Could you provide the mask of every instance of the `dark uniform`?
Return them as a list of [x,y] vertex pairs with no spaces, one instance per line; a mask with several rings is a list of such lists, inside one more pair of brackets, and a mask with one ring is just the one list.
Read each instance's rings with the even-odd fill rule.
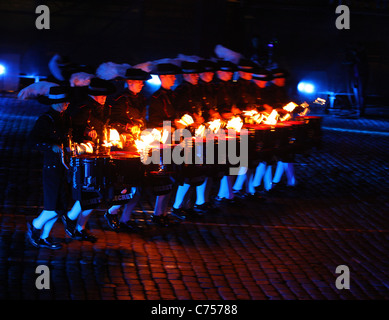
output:
[[263,111],[265,110],[264,106],[265,104],[270,105],[271,101],[270,102],[270,97],[269,86],[266,85],[272,80],[272,76],[270,72],[266,69],[262,68],[256,68],[255,72],[253,74],[253,78],[254,84],[256,80],[264,82],[265,86],[263,87],[258,86],[260,85],[255,84],[255,91],[256,99],[257,111]]
[[[112,102],[112,106],[110,114],[110,123],[116,127],[121,134],[126,129],[127,125],[131,126],[135,125],[144,126],[146,117],[147,107],[146,99],[141,92],[135,93],[129,88],[114,98]],[[143,83],[151,78],[150,74],[140,69],[133,68],[126,69],[125,80],[142,81]]]
[[268,89],[268,87],[262,88],[256,86],[255,90],[256,100],[255,104],[257,105],[257,111],[259,111],[260,112],[265,110],[265,108],[263,107],[265,104],[269,105],[271,104],[270,97],[270,93]]
[[43,172],[44,210],[55,211],[59,214],[65,213],[67,209],[67,195],[68,191],[67,176],[67,172],[65,167],[62,163],[61,154],[53,152],[52,145],[66,145],[69,126],[69,122],[65,115],[51,108],[47,112],[40,116],[36,122],[30,134],[29,138],[33,148],[39,151],[43,152]]
[[[269,105],[276,109],[280,109],[288,103],[290,102],[290,99],[287,92],[287,88],[285,85],[281,86],[277,86],[277,85],[273,83],[267,88],[269,97]],[[287,71],[281,68],[276,68],[271,71],[273,80],[274,79],[279,78],[287,78],[289,74]]]
[[281,108],[290,102],[287,92],[286,87],[280,87],[274,84],[271,84],[270,86],[266,88],[267,94],[268,104],[274,108],[276,109]]
[[230,113],[231,111],[232,106],[237,104],[236,90],[237,88],[235,83],[231,81],[223,81],[219,80],[219,81],[215,83],[216,99],[216,101],[219,113]]
[[124,93],[115,99],[112,105],[110,119],[110,124],[121,124],[124,128],[127,124],[131,125],[138,124],[144,124],[147,109],[146,108],[147,104],[146,99],[141,93],[135,94],[131,90],[126,90]]
[[175,101],[176,97],[175,93],[170,89],[168,90],[162,87],[156,91],[151,97],[149,103],[149,114],[148,127],[152,128],[155,127],[162,127],[164,121],[174,121],[176,117]]
[[248,59],[242,58],[238,64],[238,69],[240,77],[236,83],[237,107],[241,110],[250,110],[255,108],[256,100],[256,84],[251,80],[255,72],[258,67],[254,62]]
[[101,105],[91,97],[87,96],[83,101],[77,104],[71,104],[67,111],[71,119],[73,132],[72,130],[73,140],[76,142],[80,143],[86,140],[93,140],[88,135],[89,131],[96,130],[98,138],[102,137],[103,131],[104,126],[107,120],[108,109]]
[[209,81],[204,81],[201,73],[200,78],[198,84],[201,97],[202,101],[203,117],[206,122],[212,120],[210,112],[213,113],[218,112],[216,94],[216,86],[214,81],[215,73],[218,69],[218,65],[216,62],[209,60],[201,60],[197,62],[203,70],[202,74],[203,73],[212,73],[211,80],[207,77]]
[[214,82],[213,81],[209,82],[206,82],[200,79],[199,82],[199,89],[202,101],[203,116],[206,122],[208,119],[210,109],[211,110],[218,111],[217,105],[216,90],[216,86]]
[[[232,106],[236,106],[237,100],[236,92],[237,86],[236,88],[236,83],[231,80],[224,81],[219,78],[215,81],[216,101],[218,110],[220,114],[226,113],[230,113]],[[230,72],[232,73],[238,70],[237,69],[236,65],[230,62],[226,61],[218,61],[218,71]]]
[[176,98],[175,103],[177,107],[178,116],[182,116],[186,113],[192,114],[195,113],[201,116],[204,111],[203,108],[201,92],[199,86],[200,85],[195,85],[183,80],[183,82],[174,90]]
[[257,86],[252,81],[241,78],[237,80],[236,85],[237,103],[237,107],[241,110],[250,110],[254,108],[258,101],[257,100]]

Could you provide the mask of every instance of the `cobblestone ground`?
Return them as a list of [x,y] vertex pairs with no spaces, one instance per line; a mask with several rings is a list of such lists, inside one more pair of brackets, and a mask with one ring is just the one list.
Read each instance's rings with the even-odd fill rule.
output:
[[[143,230],[137,233],[116,233],[107,227],[102,210],[97,211],[89,220],[89,230],[99,238],[95,244],[71,240],[65,236],[62,223],[57,222],[53,230],[53,236],[64,240],[64,247],[57,251],[33,248],[25,241],[26,223],[41,212],[42,198],[40,155],[29,150],[25,143],[27,135],[37,117],[46,108],[33,101],[19,101],[10,96],[0,98],[0,186],[0,299],[77,299],[160,300],[181,299],[198,300],[213,299],[217,300],[318,299],[342,300],[365,299],[389,299],[389,238],[388,163],[389,149],[388,120],[335,120],[328,116],[323,119],[323,149],[313,151],[308,157],[298,156],[295,168],[298,184],[294,189],[284,189],[268,196],[266,203],[244,202],[240,207],[224,207],[218,212],[195,221],[189,221],[167,228],[158,228],[150,220],[150,207],[144,200],[142,208],[137,208],[133,218]],[[36,290],[36,267],[42,264],[49,266],[51,273],[51,290]],[[337,290],[335,283],[338,276],[335,272],[338,265],[346,265],[350,271],[350,289]],[[382,134],[351,131],[338,131],[334,128],[378,131]]]

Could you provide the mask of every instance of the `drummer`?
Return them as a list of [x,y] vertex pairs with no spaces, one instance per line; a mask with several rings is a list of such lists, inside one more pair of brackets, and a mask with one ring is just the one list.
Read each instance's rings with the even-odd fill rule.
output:
[[252,80],[255,85],[255,91],[257,110],[260,112],[265,111],[269,113],[272,111],[272,107],[270,105],[270,100],[271,98],[269,92],[269,88],[270,82],[273,78],[272,77],[272,73],[266,69],[262,67],[257,67],[252,77]]
[[[142,128],[145,126],[146,106],[146,99],[142,93],[142,88],[144,87],[145,81],[151,79],[151,75],[143,70],[135,68],[130,68],[126,70],[125,77],[127,88],[122,94],[115,98],[111,108],[110,126],[114,127],[121,133],[131,133],[131,130],[135,127]],[[116,231],[122,230],[131,231],[136,230],[136,226],[131,223],[131,213],[139,201],[141,191],[139,186],[134,186],[132,189],[133,197],[124,205],[115,205],[108,209],[104,216],[110,228]],[[122,214],[119,221],[118,214],[122,210]]]
[[[236,83],[237,87],[237,107],[241,110],[256,110],[257,108],[256,84],[252,81],[253,75],[256,71],[258,67],[255,63],[247,59],[240,59],[238,66],[239,78]],[[234,195],[239,198],[245,198],[253,200],[263,200],[263,198],[256,192],[251,183],[254,176],[255,167],[253,167],[253,162],[247,167],[242,167],[241,169],[244,173],[237,175],[233,188]],[[244,192],[243,187],[245,183],[246,189]]]
[[[273,79],[271,72],[266,69],[261,67],[256,69],[253,75],[253,81],[256,85],[257,111],[270,113],[272,111],[272,107],[270,105],[270,100],[268,86],[269,82]],[[265,193],[271,189],[272,185],[272,170],[271,159],[261,159],[261,160],[255,170],[255,172],[252,180],[249,181],[250,185],[250,188],[257,190],[262,184],[264,191],[259,193]]]
[[[228,120],[237,114],[242,113],[236,106],[237,101],[236,92],[237,88],[235,83],[232,80],[234,73],[238,70],[236,65],[231,62],[220,60],[218,62],[218,66],[216,84],[216,101],[219,112],[223,119]],[[219,191],[215,199],[219,204],[236,204],[236,199],[232,189],[234,177],[229,175],[225,169],[220,171],[221,176]]]
[[201,108],[204,110],[203,115],[205,121],[209,121],[222,118],[218,112],[216,98],[216,91],[214,79],[217,68],[217,63],[211,60],[203,60],[199,60],[198,63],[203,71],[200,73],[199,84],[199,89],[201,94],[203,107]]
[[[201,91],[198,84],[199,80],[199,74],[203,71],[200,65],[196,62],[182,61],[181,66],[183,77],[183,82],[174,90],[176,95],[176,101],[180,115],[188,114],[193,117],[194,123],[191,125],[195,128],[204,123],[203,112],[204,114]],[[203,199],[204,199],[205,188],[205,177],[204,173],[193,167],[189,169],[191,172],[187,171],[185,166],[184,169],[178,175],[178,186],[174,202],[172,208],[171,214],[183,220],[195,216],[199,213],[204,213],[200,205],[204,205],[204,200],[199,203],[196,201],[196,210],[193,209],[194,205],[190,199],[193,189],[196,189],[196,194],[197,200]]]
[[149,73],[137,68],[130,68],[126,70],[124,78],[127,86],[126,90],[114,99],[111,108],[110,125],[116,127],[120,133],[124,132],[128,132],[131,127],[137,125],[141,128],[145,126],[145,122],[147,105],[146,99],[142,93],[142,90],[147,80],[151,79],[151,75]]
[[[270,105],[278,111],[285,113],[287,112],[281,108],[291,101],[288,95],[287,89],[286,80],[289,75],[287,71],[281,68],[277,68],[272,70],[272,83],[269,87]],[[280,157],[272,180],[272,187],[273,191],[277,189],[284,173],[286,174],[287,180],[287,186],[294,187],[296,183],[294,167],[293,160],[294,162],[294,155],[289,153]]]
[[254,72],[258,66],[254,62],[250,61],[252,60],[241,58],[238,64],[238,69],[239,77],[236,82],[237,90],[237,107],[241,110],[251,110],[256,108],[257,97],[256,96],[256,84],[252,81]]
[[[84,100],[80,103],[69,106],[69,114],[71,118],[73,130],[73,140],[78,143],[89,141],[94,144],[95,151],[98,148],[100,143],[103,143],[103,130],[104,126],[107,122],[106,116],[107,110],[105,103],[107,95],[114,94],[115,88],[109,81],[97,78],[92,78],[88,87],[87,95]],[[86,224],[91,214],[101,201],[100,197],[94,192],[75,192],[73,195],[75,202],[71,210],[62,217],[66,233],[73,239],[96,242],[96,237],[92,234],[86,231]]]
[[[176,75],[181,74],[181,68],[174,64],[170,63],[158,63],[153,68],[151,74],[159,75],[158,76],[161,82],[161,87],[155,92],[154,92],[149,101],[149,116],[147,124],[147,128],[163,128],[163,121],[169,121],[175,123],[178,121],[177,116],[177,110],[175,93],[172,89],[176,80]],[[161,183],[165,183],[163,192],[155,191],[156,198],[154,212],[152,216],[152,221],[161,226],[168,226],[171,224],[168,217],[168,206],[172,191],[173,185],[172,181],[170,177],[165,177]]]
[[51,106],[49,110],[38,118],[29,136],[32,146],[36,149],[43,152],[43,178],[44,208],[40,215],[28,224],[27,238],[32,245],[38,248],[59,249],[63,246],[51,238],[50,235],[51,230],[59,215],[64,214],[67,210],[67,188],[66,169],[62,162],[63,147],[66,143],[66,138],[69,128],[69,124],[63,115],[68,106],[70,100],[67,88],[60,86],[55,86],[50,88],[49,95],[38,98],[41,103]]

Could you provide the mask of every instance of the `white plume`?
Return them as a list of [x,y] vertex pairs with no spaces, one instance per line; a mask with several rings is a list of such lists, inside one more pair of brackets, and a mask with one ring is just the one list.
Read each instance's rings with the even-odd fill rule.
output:
[[59,54],[55,54],[51,59],[49,62],[48,66],[50,71],[55,78],[60,81],[64,81],[65,80],[61,73],[60,64],[62,58],[61,57]]
[[69,81],[70,81],[70,86],[73,87],[84,86],[88,86],[90,82],[90,78],[91,79],[95,77],[95,75],[86,73],[84,72],[80,72],[72,74]]
[[190,55],[178,54],[177,56],[177,60],[178,59],[182,61],[195,62],[197,62],[203,58],[194,55],[188,56]]
[[54,86],[59,86],[58,84],[44,81],[39,81],[41,82],[34,83],[26,87],[20,91],[18,95],[18,99],[25,100],[23,99],[31,98],[35,98],[41,95],[48,95],[49,91],[50,88]]
[[98,77],[105,80],[111,80],[116,78],[117,77],[124,77],[127,69],[131,67],[130,65],[125,63],[123,64],[118,64],[111,62],[105,62],[107,63],[103,63],[97,68],[96,73],[97,77]]
[[224,60],[229,61],[235,64],[238,64],[240,59],[243,58],[243,55],[239,53],[225,47],[219,44],[217,44],[214,50],[216,55],[220,58]]
[[151,72],[153,66],[153,62],[149,61],[146,62],[142,63],[141,63],[133,66],[133,68],[141,69],[142,70],[146,72]]
[[176,58],[162,58],[164,59],[160,59],[152,61],[153,66],[158,65],[156,64],[169,63],[176,65],[176,66],[180,66],[181,62],[181,60]]

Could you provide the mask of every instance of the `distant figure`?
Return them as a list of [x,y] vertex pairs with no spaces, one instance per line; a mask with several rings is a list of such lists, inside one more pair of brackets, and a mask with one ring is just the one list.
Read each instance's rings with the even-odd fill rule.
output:
[[346,63],[350,66],[349,70],[351,79],[351,83],[356,102],[357,112],[357,116],[364,116],[366,107],[365,103],[367,82],[368,84],[369,69],[367,55],[363,47],[361,47],[348,49],[346,53]]

